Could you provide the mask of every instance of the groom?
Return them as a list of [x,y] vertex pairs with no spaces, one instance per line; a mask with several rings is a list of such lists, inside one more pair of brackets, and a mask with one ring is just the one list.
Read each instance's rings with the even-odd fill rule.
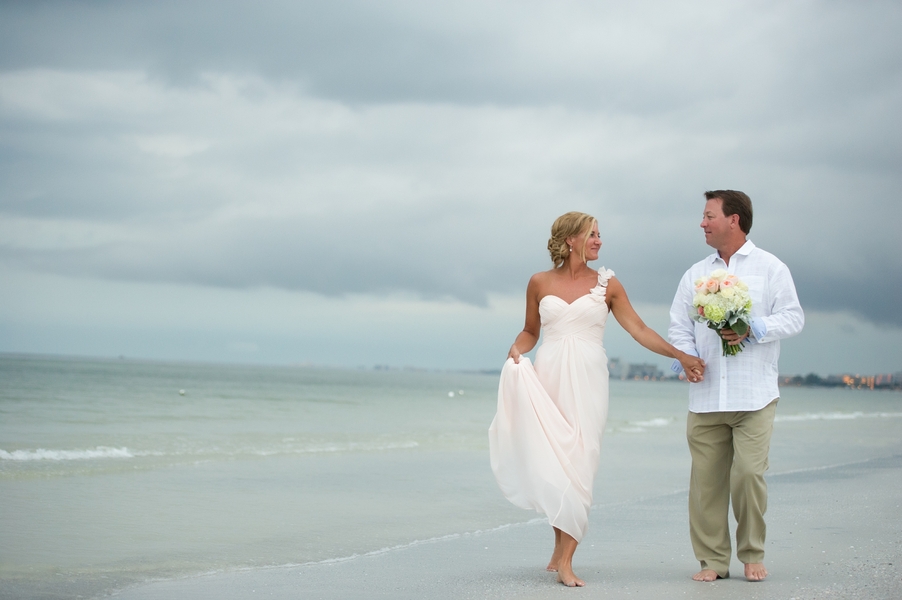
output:
[[[746,193],[730,190],[706,191],[706,203],[701,224],[707,244],[717,251],[694,265],[683,275],[671,307],[670,342],[678,349],[701,357],[707,363],[704,381],[690,384],[687,435],[692,461],[689,496],[690,538],[701,569],[692,579],[705,582],[728,577],[731,551],[728,511],[731,498],[736,522],[737,557],[745,566],[745,577],[750,581],[761,581],[768,575],[763,563],[766,527],[763,516],[767,505],[767,487],[764,479],[777,400],[779,396],[777,381],[780,340],[800,333],[805,320],[789,269],[773,255],[760,249],[746,238],[752,226],[752,203]],[[723,356],[720,338],[704,324],[692,321],[694,281],[722,268],[747,283],[752,301],[750,330],[741,336],[728,329],[719,332],[731,345],[743,344],[742,351],[734,356]]]

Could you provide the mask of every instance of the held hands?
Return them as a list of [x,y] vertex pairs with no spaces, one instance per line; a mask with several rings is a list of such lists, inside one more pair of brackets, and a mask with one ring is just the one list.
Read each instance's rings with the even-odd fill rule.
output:
[[686,379],[691,383],[697,383],[704,380],[705,362],[699,358],[684,353],[678,359],[685,372]]

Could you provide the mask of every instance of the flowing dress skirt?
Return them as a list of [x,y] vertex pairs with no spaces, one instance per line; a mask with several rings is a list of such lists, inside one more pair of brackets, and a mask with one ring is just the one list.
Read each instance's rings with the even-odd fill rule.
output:
[[540,304],[543,326],[543,343],[537,352],[535,368],[527,357],[521,357],[519,365],[508,359],[503,368],[499,385],[497,413],[489,429],[491,466],[503,494],[515,505],[548,515],[549,523],[580,541],[585,534],[592,497],[594,477],[598,466],[601,439],[607,415],[608,401],[608,375],[605,352],[602,343],[607,310],[603,294],[592,293],[570,304],[552,296],[546,296]]

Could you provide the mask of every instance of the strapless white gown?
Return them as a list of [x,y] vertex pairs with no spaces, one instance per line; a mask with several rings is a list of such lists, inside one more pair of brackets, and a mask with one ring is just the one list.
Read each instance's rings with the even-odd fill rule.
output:
[[607,282],[615,273],[602,267],[599,271],[597,287],[570,304],[555,296],[544,296],[539,305],[542,328],[542,342],[536,354],[535,366],[524,356],[517,365],[509,358],[502,369],[499,387],[497,413],[489,429],[491,466],[503,494],[515,505],[547,514],[550,523],[580,541],[587,530],[589,508],[592,502],[593,482],[598,467],[601,439],[608,413],[608,372],[603,340],[608,311],[605,299]]

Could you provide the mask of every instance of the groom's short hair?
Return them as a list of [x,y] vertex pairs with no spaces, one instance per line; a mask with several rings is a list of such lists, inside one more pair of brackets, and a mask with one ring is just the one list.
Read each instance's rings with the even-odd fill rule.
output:
[[722,211],[725,216],[729,216],[735,214],[739,215],[739,224],[740,228],[745,234],[749,233],[752,226],[753,216],[752,203],[750,197],[746,194],[740,191],[730,190],[705,191],[705,196],[707,200],[718,199],[722,200]]

